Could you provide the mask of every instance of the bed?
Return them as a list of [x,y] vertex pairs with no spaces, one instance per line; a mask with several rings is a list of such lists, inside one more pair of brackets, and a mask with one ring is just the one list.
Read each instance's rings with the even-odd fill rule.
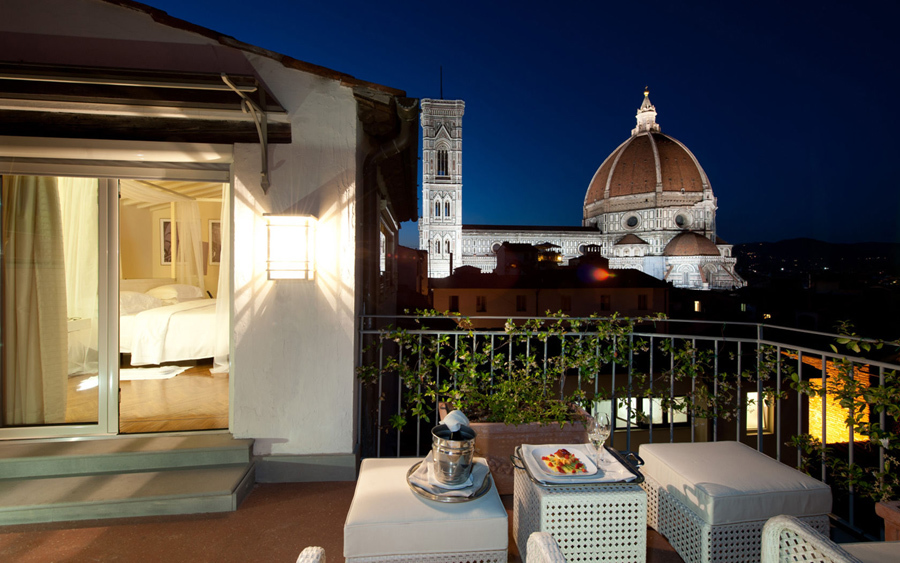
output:
[[142,279],[138,280],[120,280],[120,320],[119,331],[120,353],[131,355],[130,362],[131,366],[157,365],[162,363],[211,358],[215,355],[216,300],[203,295],[201,290],[197,287],[174,283],[172,279]]

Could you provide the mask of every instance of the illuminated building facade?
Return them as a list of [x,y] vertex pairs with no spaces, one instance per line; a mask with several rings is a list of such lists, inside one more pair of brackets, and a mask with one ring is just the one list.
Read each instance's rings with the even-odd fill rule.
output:
[[589,184],[584,201],[582,227],[463,225],[462,217],[461,121],[464,105],[461,100],[422,100],[423,151],[423,213],[420,222],[420,249],[429,250],[429,276],[446,278],[456,267],[468,265],[490,273],[497,265],[496,252],[504,242],[521,243],[553,248],[559,255],[559,263],[563,265],[582,255],[588,246],[597,244],[613,269],[636,269],[681,288],[696,289],[731,289],[747,285],[735,271],[735,258],[731,256],[732,246],[716,236],[716,200],[707,177],[696,158],[681,142],[661,132],[647,90],[636,116],[637,124],[630,137],[604,160]]

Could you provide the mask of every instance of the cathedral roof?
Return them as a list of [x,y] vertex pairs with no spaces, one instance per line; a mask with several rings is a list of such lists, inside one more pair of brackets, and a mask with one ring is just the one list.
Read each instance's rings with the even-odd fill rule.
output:
[[665,247],[664,252],[664,256],[719,256],[720,252],[714,243],[706,237],[690,231],[685,231],[672,239]]
[[585,206],[605,199],[663,192],[686,193],[695,192],[700,193],[709,188],[708,178],[697,160],[684,144],[670,136],[661,133],[657,123],[655,107],[649,102],[649,94],[646,90],[644,101],[637,114],[637,124],[630,138],[623,143],[604,160],[592,179],[585,197]]
[[624,236],[615,243],[616,245],[639,244],[650,244],[633,233],[629,233]]
[[464,224],[461,228],[465,231],[489,231],[496,232],[507,231],[512,233],[525,232],[566,232],[589,233],[597,233],[596,227],[574,226],[546,226],[524,225],[498,225],[476,224]]

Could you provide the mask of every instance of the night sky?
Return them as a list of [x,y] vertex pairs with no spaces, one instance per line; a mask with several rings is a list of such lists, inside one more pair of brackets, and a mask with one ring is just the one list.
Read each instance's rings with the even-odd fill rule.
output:
[[[607,155],[629,137],[647,85],[663,132],[685,143],[706,170],[718,202],[718,235],[732,244],[809,237],[833,242],[900,241],[900,189],[893,138],[899,126],[897,109],[900,1],[677,2],[465,1],[417,3],[277,0],[149,0],[148,5],[245,42],[407,92],[413,98],[440,98],[443,67],[443,97],[467,102],[463,125],[463,221],[470,224],[580,225],[584,195],[594,173]],[[416,225],[408,222],[401,230],[401,243],[417,247]]]

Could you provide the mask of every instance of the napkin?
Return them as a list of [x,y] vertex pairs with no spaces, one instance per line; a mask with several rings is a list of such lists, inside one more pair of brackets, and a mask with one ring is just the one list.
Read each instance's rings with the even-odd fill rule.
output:
[[452,432],[457,432],[461,426],[469,426],[469,421],[465,415],[459,410],[453,410],[445,416],[441,423],[447,426],[448,429]]
[[489,468],[483,459],[473,459],[473,468],[469,478],[465,483],[457,486],[440,484],[435,477],[433,471],[433,454],[430,450],[419,466],[408,478],[411,483],[435,495],[468,497],[473,495],[481,486],[484,480],[489,473]]

